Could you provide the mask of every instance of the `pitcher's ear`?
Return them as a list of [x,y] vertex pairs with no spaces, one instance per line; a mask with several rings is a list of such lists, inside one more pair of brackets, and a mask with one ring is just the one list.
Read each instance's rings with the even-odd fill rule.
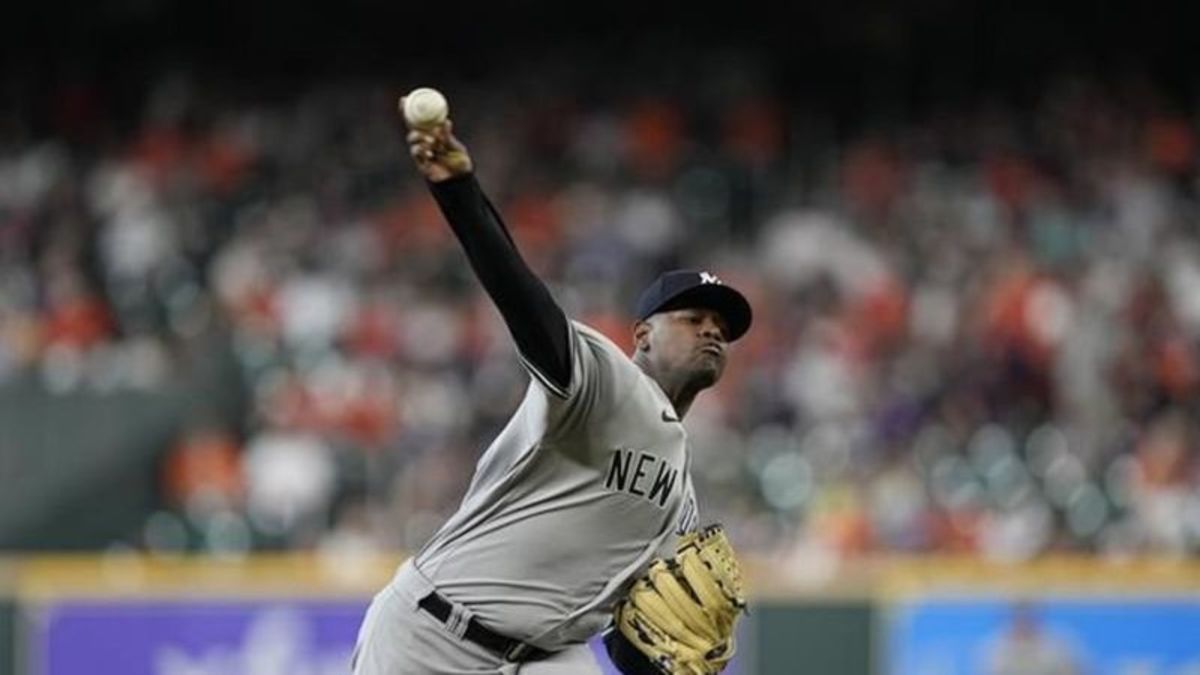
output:
[[649,322],[643,320],[636,323],[634,327],[634,342],[637,351],[648,351],[650,347],[648,337],[652,327]]

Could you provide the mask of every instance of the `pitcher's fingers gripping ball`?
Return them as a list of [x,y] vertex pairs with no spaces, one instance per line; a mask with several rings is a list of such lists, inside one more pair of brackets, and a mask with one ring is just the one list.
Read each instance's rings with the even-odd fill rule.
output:
[[473,167],[465,147],[453,134],[453,125],[448,115],[448,103],[445,97],[434,88],[420,87],[399,98],[398,109],[409,130],[407,138],[411,154],[419,170],[431,181],[438,182],[471,172]]
[[430,129],[448,120],[448,101],[438,90],[427,87],[421,87],[413,90],[402,98],[401,111],[410,128],[417,129]]
[[698,533],[691,533],[681,538],[674,558],[653,562],[645,576],[636,581],[616,612],[616,628],[607,637],[609,651],[615,665],[628,675],[708,675],[721,672],[735,653],[734,632],[737,620],[746,607],[740,567],[721,525],[712,525]]

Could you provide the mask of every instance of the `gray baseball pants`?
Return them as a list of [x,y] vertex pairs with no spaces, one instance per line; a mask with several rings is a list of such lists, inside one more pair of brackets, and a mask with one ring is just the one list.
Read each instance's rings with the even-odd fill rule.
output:
[[[586,642],[571,646],[547,658],[523,663],[508,663],[500,656],[452,632],[450,628],[419,607],[418,601],[433,590],[432,584],[414,568],[411,559],[402,565],[392,582],[374,597],[361,626],[354,654],[353,675],[533,675],[601,675],[602,672]],[[464,617],[459,606],[454,613]]]

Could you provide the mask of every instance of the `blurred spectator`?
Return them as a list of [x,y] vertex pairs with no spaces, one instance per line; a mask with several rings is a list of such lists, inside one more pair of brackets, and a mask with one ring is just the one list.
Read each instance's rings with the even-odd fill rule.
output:
[[242,508],[244,504],[243,468],[241,462],[240,449],[231,434],[216,426],[201,425],[187,431],[166,457],[162,478],[165,500],[169,506],[185,511],[193,520],[202,521],[214,512],[232,508]]

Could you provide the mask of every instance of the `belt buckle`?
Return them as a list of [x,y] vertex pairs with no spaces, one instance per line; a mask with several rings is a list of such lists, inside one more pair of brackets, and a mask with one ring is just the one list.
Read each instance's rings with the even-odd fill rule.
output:
[[517,641],[505,651],[504,657],[506,661],[514,663],[520,662],[521,658],[532,651],[532,647],[525,643]]

